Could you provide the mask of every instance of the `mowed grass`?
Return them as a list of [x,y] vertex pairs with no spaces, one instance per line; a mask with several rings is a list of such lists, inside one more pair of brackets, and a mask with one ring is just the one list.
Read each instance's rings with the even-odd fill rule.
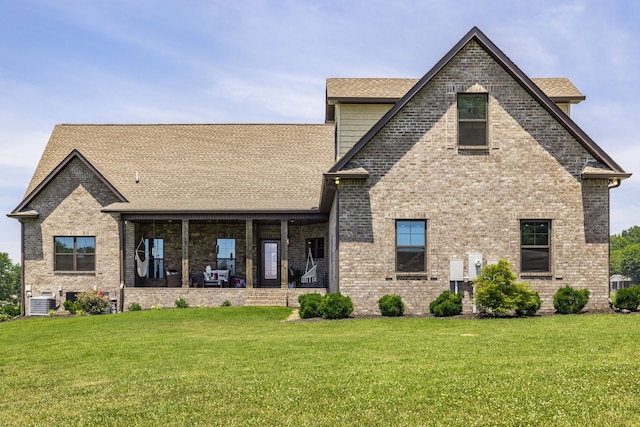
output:
[[15,426],[215,426],[384,426],[597,426],[640,425],[640,315],[591,315],[477,320],[421,318],[387,318],[286,322],[290,308],[229,307],[208,309],[198,308],[137,312],[89,317],[36,318],[0,323],[0,423]]

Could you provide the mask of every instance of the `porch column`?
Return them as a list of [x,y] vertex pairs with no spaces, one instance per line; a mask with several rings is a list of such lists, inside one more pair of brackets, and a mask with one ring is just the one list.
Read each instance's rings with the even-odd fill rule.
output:
[[246,259],[245,263],[246,277],[246,288],[254,288],[253,275],[253,219],[246,219]]
[[281,220],[281,288],[286,289],[288,286],[288,224],[287,220]]
[[189,281],[190,277],[189,272],[189,219],[182,219],[182,288],[189,288]]

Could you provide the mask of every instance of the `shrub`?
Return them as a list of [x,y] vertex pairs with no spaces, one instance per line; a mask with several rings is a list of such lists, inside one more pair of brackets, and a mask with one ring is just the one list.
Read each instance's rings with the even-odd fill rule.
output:
[[11,320],[12,317],[9,315],[5,313],[0,313],[0,322],[2,322],[6,321]]
[[305,294],[299,295],[298,299],[299,305],[299,314],[301,318],[306,319],[306,318],[321,317],[321,313],[319,308],[323,298],[320,294],[316,293],[311,293],[309,294]]
[[511,268],[511,264],[506,259],[501,259],[498,263],[485,266],[481,271],[479,276],[473,280],[473,284],[476,303],[482,311],[489,311],[494,314],[504,314],[514,310],[516,315],[523,316],[521,315],[532,316],[537,312],[541,305],[541,301],[538,293],[532,290],[529,284],[522,282],[516,283],[516,277]]
[[[76,302],[78,303],[80,309],[85,313],[90,315],[101,314],[106,310],[109,305],[109,303],[107,299],[102,292],[92,291],[88,291],[90,292],[78,293]],[[76,314],[78,314],[78,310],[76,310]]]
[[617,291],[615,299],[614,306],[619,309],[624,309],[632,311],[637,311],[638,307],[640,304],[640,286],[636,285],[628,288],[622,288]]
[[430,311],[434,316],[442,317],[458,315],[462,313],[462,294],[456,294],[447,290],[441,293],[435,300],[430,303],[429,307]]
[[141,311],[142,309],[140,304],[136,302],[133,302],[127,307],[128,311]]
[[591,292],[587,289],[576,290],[568,285],[557,290],[553,298],[553,304],[558,314],[575,314],[580,313],[587,303]]
[[326,319],[338,319],[347,318],[352,313],[354,308],[351,300],[348,296],[344,296],[338,292],[337,293],[327,294],[322,300],[319,307],[322,317]]
[[513,305],[516,315],[521,316],[534,316],[541,306],[541,300],[538,293],[532,290],[529,284],[523,282],[513,283],[512,296]]
[[405,307],[401,297],[398,295],[393,294],[391,295],[385,295],[378,300],[378,305],[382,315],[391,317],[402,316],[404,313],[404,309]]
[[49,312],[47,313],[49,317],[55,317],[57,315],[57,311],[55,309],[51,309],[47,311]]
[[18,305],[9,304],[2,306],[0,309],[0,314],[4,314],[8,316],[11,318],[18,316],[21,314],[20,306]]
[[175,304],[177,308],[188,308],[189,306],[189,305],[185,299],[181,297],[175,301]]
[[229,307],[231,306],[231,302],[229,300],[225,300],[221,305],[221,307]]
[[151,310],[160,310],[163,308],[158,304],[156,304],[151,306]]
[[66,300],[63,304],[64,308],[72,314],[76,314],[77,311],[81,309],[80,304],[76,301]]

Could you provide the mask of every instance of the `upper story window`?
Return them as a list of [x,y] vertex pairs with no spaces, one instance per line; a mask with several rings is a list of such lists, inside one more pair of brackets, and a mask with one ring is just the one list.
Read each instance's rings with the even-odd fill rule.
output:
[[550,241],[551,221],[547,220],[523,220],[521,223],[521,272],[526,273],[550,273]]
[[488,145],[487,136],[487,114],[488,94],[484,93],[459,93],[457,98],[458,118],[458,145],[465,147],[485,147]]
[[422,272],[426,271],[425,253],[426,251],[426,221],[422,220],[409,221],[405,220],[398,220],[396,223],[396,270],[399,272]]
[[55,253],[54,268],[55,271],[95,271],[95,237],[91,236],[59,236],[54,238]]

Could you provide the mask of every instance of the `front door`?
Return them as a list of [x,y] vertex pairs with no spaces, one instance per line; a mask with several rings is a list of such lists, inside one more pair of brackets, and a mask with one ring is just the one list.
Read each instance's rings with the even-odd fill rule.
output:
[[263,240],[261,244],[260,279],[259,286],[272,287],[281,287],[280,278],[280,240]]

